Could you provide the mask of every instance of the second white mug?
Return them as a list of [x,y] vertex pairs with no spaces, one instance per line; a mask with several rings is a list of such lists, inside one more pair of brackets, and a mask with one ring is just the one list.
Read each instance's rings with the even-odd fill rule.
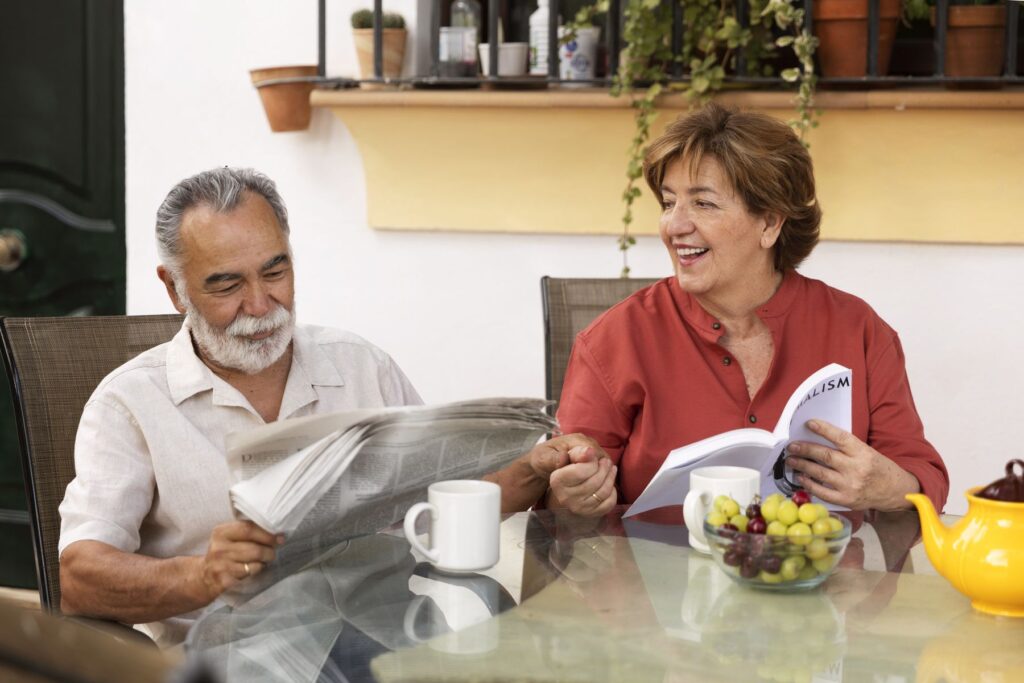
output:
[[[442,571],[459,573],[485,570],[495,565],[499,558],[501,489],[496,483],[479,480],[450,480],[431,484],[428,488],[428,501],[415,504],[406,513],[404,524],[405,535],[412,547],[422,553],[433,566]],[[423,545],[415,533],[416,520],[422,513],[430,511],[429,547]]]
[[684,521],[689,532],[689,542],[691,547],[703,553],[710,553],[703,530],[704,519],[711,508],[715,497],[719,495],[728,495],[739,503],[741,510],[747,506],[759,491],[760,472],[750,468],[727,466],[713,466],[694,469],[690,473],[690,487],[683,504]]

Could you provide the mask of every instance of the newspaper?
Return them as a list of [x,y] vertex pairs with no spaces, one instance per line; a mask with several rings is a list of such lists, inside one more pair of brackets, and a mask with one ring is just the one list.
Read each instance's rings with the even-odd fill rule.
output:
[[229,496],[237,517],[250,520],[270,532],[299,538],[327,533],[334,540],[373,533],[401,519],[414,502],[425,499],[425,488],[431,483],[444,479],[476,478],[501,468],[532,448],[543,434],[553,431],[558,423],[544,411],[549,402],[540,399],[490,398],[433,406],[401,407],[353,411],[286,420],[227,437],[227,458],[233,481]]

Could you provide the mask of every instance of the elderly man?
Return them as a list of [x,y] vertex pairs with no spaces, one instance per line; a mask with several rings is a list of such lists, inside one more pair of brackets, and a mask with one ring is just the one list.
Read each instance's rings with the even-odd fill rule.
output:
[[[224,453],[225,435],[281,419],[349,409],[419,404],[422,400],[391,357],[353,333],[295,324],[293,267],[286,208],[271,179],[250,169],[219,168],[188,178],[173,188],[158,210],[156,231],[162,264],[156,270],[177,310],[187,314],[182,330],[169,342],[144,353],[112,372],[98,387],[84,409],[76,444],[76,475],[61,506],[61,564],[62,610],[144,625],[160,646],[180,643],[199,609],[273,560],[282,541],[250,522],[233,520],[228,497],[229,476]],[[568,462],[570,448],[587,442],[574,435],[546,442],[490,478],[502,485],[504,509],[525,509],[544,493],[550,473]]]

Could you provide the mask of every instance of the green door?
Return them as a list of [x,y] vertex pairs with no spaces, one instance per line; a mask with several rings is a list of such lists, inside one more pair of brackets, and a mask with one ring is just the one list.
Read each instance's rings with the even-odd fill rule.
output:
[[[125,307],[123,40],[123,9],[121,0],[1,0],[0,5],[0,265],[0,315],[35,316],[122,314]],[[17,435],[8,379],[0,380],[0,585],[35,587],[35,574]]]

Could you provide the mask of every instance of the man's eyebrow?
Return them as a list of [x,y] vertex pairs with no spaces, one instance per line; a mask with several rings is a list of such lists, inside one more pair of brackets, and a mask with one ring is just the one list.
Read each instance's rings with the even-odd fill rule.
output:
[[282,253],[268,260],[261,268],[261,273],[281,265],[285,265],[289,263],[290,259],[287,253]]
[[209,287],[209,286],[242,279],[242,275],[239,273],[214,273],[204,279],[204,286]]

